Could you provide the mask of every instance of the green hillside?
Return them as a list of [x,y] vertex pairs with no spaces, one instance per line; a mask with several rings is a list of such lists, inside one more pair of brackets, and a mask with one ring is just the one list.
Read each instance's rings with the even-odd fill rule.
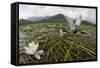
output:
[[28,20],[22,19],[19,20],[19,25],[23,25],[32,24],[34,23]]
[[[20,25],[25,25],[29,24],[42,23],[64,23],[68,24],[66,20],[65,19],[63,14],[59,14],[55,15],[47,19],[39,20],[41,21],[34,22],[24,19],[20,19],[19,22]],[[87,25],[96,26],[96,25],[88,21],[84,20],[83,19],[82,24]]]

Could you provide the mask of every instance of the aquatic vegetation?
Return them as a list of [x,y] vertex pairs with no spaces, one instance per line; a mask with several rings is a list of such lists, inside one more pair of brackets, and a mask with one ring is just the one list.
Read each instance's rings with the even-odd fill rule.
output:
[[[19,35],[23,37],[19,37],[19,62],[20,64],[33,63],[41,63],[58,62],[75,61],[79,61],[92,60],[96,60],[96,39],[95,41],[96,37],[96,27],[94,26],[84,25],[82,24],[80,28],[82,31],[86,31],[92,35],[85,35],[69,34],[62,37],[59,34],[60,27],[61,28],[65,31],[63,32],[68,32],[69,28],[65,26],[65,23],[62,23],[62,27],[60,24],[61,23],[39,23],[37,24],[21,25],[19,28],[21,35]],[[33,52],[37,52],[39,50],[44,50],[44,52],[41,56],[41,59],[40,60],[36,59],[37,58],[33,55],[26,54],[25,51],[24,47],[28,47],[30,42],[31,41],[33,41],[37,43],[38,41],[39,45],[38,48]],[[27,28],[29,29],[26,29],[26,27],[27,25],[28,26]],[[34,45],[38,45],[36,44],[34,42]],[[33,44],[32,42],[31,42],[32,46]],[[35,47],[30,47],[33,48]],[[23,34],[25,35],[22,35]]]

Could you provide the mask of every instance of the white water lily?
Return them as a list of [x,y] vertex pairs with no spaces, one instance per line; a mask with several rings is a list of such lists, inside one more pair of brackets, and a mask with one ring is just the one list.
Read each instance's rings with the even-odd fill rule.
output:
[[67,32],[63,32],[63,30],[61,28],[59,31],[61,37],[65,36],[66,34],[67,36]]
[[28,47],[24,47],[25,51],[26,49],[25,53],[30,55],[34,55],[36,59],[37,58],[38,60],[41,59],[40,54],[41,56],[44,52],[44,50],[39,50],[38,52],[39,43],[34,44],[36,43],[32,41],[31,44],[30,42]]

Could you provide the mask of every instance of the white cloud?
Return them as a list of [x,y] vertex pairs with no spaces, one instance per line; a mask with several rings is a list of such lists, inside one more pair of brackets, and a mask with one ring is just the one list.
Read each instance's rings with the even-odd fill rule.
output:
[[83,19],[94,22],[96,21],[96,10],[92,8],[93,9],[89,8],[91,9],[87,8],[81,8],[67,7],[62,7],[52,6],[54,7],[50,6],[46,6],[32,5],[26,5],[20,4],[19,7],[19,18],[24,18],[25,19],[29,17],[36,16],[36,17],[39,16],[51,16],[62,13],[63,14],[72,18],[76,18],[78,14],[79,15],[81,12],[82,14]]

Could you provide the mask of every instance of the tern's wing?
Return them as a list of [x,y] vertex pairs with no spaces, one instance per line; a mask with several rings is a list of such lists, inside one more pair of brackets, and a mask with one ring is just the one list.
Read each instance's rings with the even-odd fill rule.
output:
[[77,19],[75,23],[75,25],[79,27],[81,23],[82,18],[81,14]]
[[75,24],[73,20],[70,18],[66,16],[64,16],[66,20],[67,21],[71,31],[72,31]]

